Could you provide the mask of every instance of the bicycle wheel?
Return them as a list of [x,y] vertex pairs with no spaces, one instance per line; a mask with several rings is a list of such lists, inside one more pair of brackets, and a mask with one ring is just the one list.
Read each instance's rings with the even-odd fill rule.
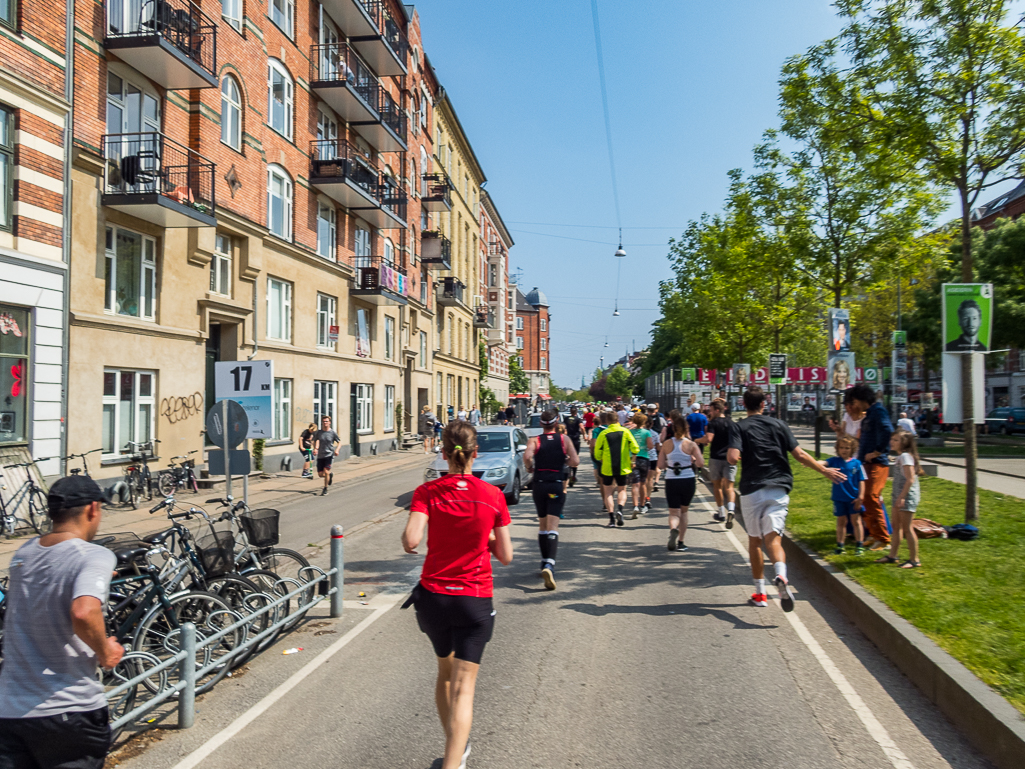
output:
[[34,487],[30,493],[28,499],[30,522],[37,534],[41,536],[49,533],[52,529],[52,523],[49,514],[47,497],[40,488]]
[[[267,570],[252,570],[244,574],[245,578],[257,584],[262,593],[274,600],[283,596],[292,591],[294,587],[281,581],[277,574]],[[291,610],[292,602],[289,598],[267,613],[271,618],[271,624],[275,624],[287,616]],[[289,629],[294,625],[294,620],[282,625],[275,633],[271,633],[259,646],[260,650],[267,648],[275,642],[282,632]]]
[[176,484],[175,479],[172,473],[168,471],[163,471],[158,475],[157,484],[160,494],[164,497],[172,496],[176,488]]
[[258,552],[257,556],[261,568],[272,572],[284,578],[298,579],[301,583],[308,580],[301,577],[300,571],[310,565],[307,559],[296,551],[284,548],[268,548]]
[[[250,615],[265,607],[272,599],[262,584],[247,577],[229,574],[207,580],[207,589],[227,601],[234,611],[242,617]],[[243,626],[239,644],[243,643],[267,629],[276,619],[276,610],[272,610],[253,618],[247,625]],[[254,647],[249,650],[241,653],[233,659],[231,664],[233,668],[238,667],[245,663],[257,649]]]
[[[153,696],[166,688],[168,684],[168,673],[166,669],[151,674],[143,681],[126,689],[108,701],[110,721],[115,721],[127,714]],[[145,673],[160,664],[160,660],[154,655],[145,652],[129,651],[112,670],[102,672],[102,684],[105,690],[109,691]],[[125,726],[121,726],[110,735],[112,743],[117,741]]]
[[195,494],[199,494],[199,491],[197,479],[195,474],[190,468],[188,475],[188,481],[190,486]]
[[[163,660],[177,653],[180,648],[181,625],[185,622],[193,622],[197,629],[197,645],[209,637],[235,623],[239,617],[227,601],[214,593],[202,591],[189,591],[169,597],[170,607],[166,609],[158,604],[141,622],[135,634],[134,650],[148,652]],[[214,643],[203,646],[197,653],[196,665],[198,670],[221,660],[239,645],[240,631],[235,629]],[[230,661],[222,661],[205,674],[197,678],[196,693],[200,694],[210,689],[230,671]]]

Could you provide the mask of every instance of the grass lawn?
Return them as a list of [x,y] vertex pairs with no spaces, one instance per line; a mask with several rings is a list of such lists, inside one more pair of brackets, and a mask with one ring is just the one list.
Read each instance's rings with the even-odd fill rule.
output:
[[[828,481],[812,471],[794,463],[795,483],[787,524],[792,533],[858,582],[966,666],[1025,714],[1025,582],[1022,578],[1022,546],[1025,541],[1025,501],[980,489],[980,538],[969,542],[941,539],[920,540],[922,568],[909,570],[872,562],[886,551],[858,556],[834,556],[835,528]],[[922,498],[917,515],[949,526],[963,521],[964,485],[937,478],[921,478]],[[883,492],[889,510],[891,484]],[[908,557],[906,547],[902,544],[901,559]]]

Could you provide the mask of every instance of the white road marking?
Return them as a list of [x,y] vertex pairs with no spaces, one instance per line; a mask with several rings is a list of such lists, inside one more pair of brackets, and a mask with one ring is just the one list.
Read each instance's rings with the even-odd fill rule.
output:
[[[914,769],[914,765],[896,745],[886,730],[854,688],[812,635],[798,615],[793,612],[783,612],[784,616],[854,711],[864,725],[870,736],[874,739],[895,769]],[[746,562],[750,563],[747,549],[732,531],[724,529],[727,537]],[[702,499],[701,503],[709,513],[713,512],[712,507],[706,499]]]

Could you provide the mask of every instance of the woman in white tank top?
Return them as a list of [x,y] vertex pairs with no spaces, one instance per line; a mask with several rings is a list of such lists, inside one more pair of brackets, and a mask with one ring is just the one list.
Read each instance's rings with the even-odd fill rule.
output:
[[695,470],[700,469],[705,465],[699,446],[689,439],[686,421],[682,415],[675,414],[672,421],[673,436],[666,439],[662,445],[659,455],[658,466],[664,473],[664,481],[669,517],[670,534],[668,544],[668,550],[687,550],[684,539],[688,523],[687,514],[696,489]]

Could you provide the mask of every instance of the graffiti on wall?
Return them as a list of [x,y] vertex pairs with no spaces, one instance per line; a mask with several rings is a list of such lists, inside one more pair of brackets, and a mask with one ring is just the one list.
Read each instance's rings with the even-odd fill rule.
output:
[[162,399],[160,406],[160,414],[166,418],[170,424],[183,422],[196,415],[202,416],[204,399],[199,391],[187,396],[175,396]]

